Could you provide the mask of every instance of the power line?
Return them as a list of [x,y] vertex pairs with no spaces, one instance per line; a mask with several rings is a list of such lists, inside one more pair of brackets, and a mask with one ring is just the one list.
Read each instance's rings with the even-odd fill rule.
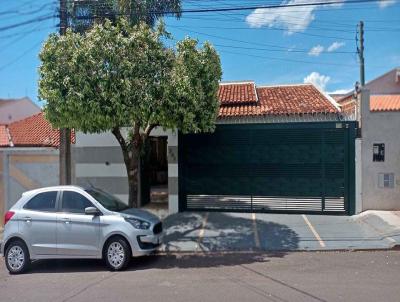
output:
[[5,26],[1,27],[0,28],[0,32],[3,31],[19,27],[30,24],[38,22],[41,22],[47,20],[52,19],[55,17],[52,13],[52,15],[45,15],[37,17],[21,22]]
[[[338,1],[325,1],[317,2],[284,4],[262,5],[245,6],[231,7],[210,8],[194,9],[173,10],[167,11],[150,11],[146,13],[138,12],[132,12],[131,14],[121,13],[116,12],[115,15],[120,15],[124,16],[150,14],[171,14],[198,13],[222,12],[239,11],[261,9],[276,9],[283,8],[317,6],[326,6],[342,4],[357,4],[368,3],[387,2],[393,0],[348,0],[346,1],[340,0]],[[87,18],[86,16],[82,18]]]
[[[175,28],[181,31],[186,32],[186,31],[192,33],[210,37],[218,39],[247,44],[252,45],[264,46],[278,49],[287,51],[289,49],[285,46],[283,46],[277,45],[264,43],[254,42],[232,38],[217,35],[211,34],[206,33],[188,29],[187,26],[175,26],[169,25],[169,27]],[[303,52],[307,52],[310,50],[302,49],[297,49],[302,51]]]
[[[296,53],[308,53],[309,51],[310,50],[305,50],[293,49],[289,48],[285,50],[275,49],[262,48],[248,47],[239,46],[231,45],[227,45],[217,44],[213,43],[214,46],[230,48],[237,49],[251,50],[268,51],[282,52],[291,53],[291,52]],[[323,52],[323,54],[354,54],[357,52],[345,51],[333,51],[329,52]]]
[[10,47],[32,33],[33,32],[37,30],[39,26],[36,26],[33,30],[24,34],[18,36],[13,40],[4,46],[5,47],[0,48],[0,53],[4,51]]
[[7,68],[18,61],[27,54],[33,50],[43,42],[41,41],[39,41],[39,42],[35,44],[31,47],[26,50],[20,55],[11,61],[1,66],[0,67],[0,71],[1,71]]
[[[234,30],[270,30],[281,31],[285,31],[289,30],[287,28],[277,27],[267,27],[265,26],[256,28],[246,27],[232,27],[212,26],[196,26],[194,28],[213,29]],[[344,40],[353,41],[353,38],[349,38],[340,36],[334,36],[304,32],[296,32],[296,34],[326,38],[334,39],[339,40]],[[188,28],[193,28],[194,26],[189,26],[185,26],[185,28],[190,27]]]
[[36,32],[48,29],[53,29],[57,27],[53,25],[54,26],[48,26],[37,28],[32,29],[25,31],[9,34],[0,36],[0,40],[5,39],[12,38],[14,37],[23,35],[28,34],[34,32]]
[[272,60],[277,60],[286,62],[303,63],[317,65],[328,65],[332,66],[349,67],[357,67],[357,65],[349,64],[332,63],[328,62],[315,62],[311,61],[301,60],[286,58],[273,57],[257,55],[247,53],[235,52],[223,50],[220,52],[226,53],[243,56],[253,57],[258,58]]
[[[54,7],[55,2],[51,2],[53,3],[47,3],[42,5],[36,9],[24,12],[25,11],[16,10],[0,11],[0,16],[5,15],[11,14],[11,15],[15,14],[22,15],[30,15],[35,14],[39,12],[43,11],[43,9],[49,6],[53,6]],[[2,20],[4,20],[3,18]]]

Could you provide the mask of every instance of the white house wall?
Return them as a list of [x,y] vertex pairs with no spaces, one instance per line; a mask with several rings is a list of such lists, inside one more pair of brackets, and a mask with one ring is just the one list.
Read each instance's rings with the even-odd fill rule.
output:
[[[76,132],[76,143],[73,147],[72,153],[74,166],[73,169],[73,183],[79,185],[87,186],[92,184],[118,197],[122,200],[127,203],[129,190],[126,170],[121,149],[116,139],[112,133],[108,132],[97,134],[85,134],[81,132]],[[177,194],[178,190],[177,185],[177,136],[173,131],[167,130],[166,131],[161,128],[156,128],[152,131],[151,136],[168,136],[168,171],[171,176],[168,180],[170,197],[170,203],[169,208],[177,211],[178,207],[177,200]]]
[[[369,98],[365,95],[362,100],[362,172],[362,207],[363,211],[371,209],[386,210],[400,209],[400,112],[396,111],[388,112],[370,112],[369,107]],[[382,188],[378,186],[378,177],[379,173],[394,173],[394,188]],[[373,143],[385,143],[385,157],[384,162],[373,162]],[[364,94],[369,93],[364,90]]]
[[400,69],[394,69],[390,71],[373,80],[369,82],[365,85],[365,88],[369,90],[371,95],[382,94],[399,94],[400,92],[400,76],[397,75],[400,70]]
[[27,98],[22,98],[24,99],[10,100],[0,101],[1,110],[0,111],[0,124],[8,124],[28,117],[32,115],[37,114],[41,112],[41,108],[34,104],[31,100]]

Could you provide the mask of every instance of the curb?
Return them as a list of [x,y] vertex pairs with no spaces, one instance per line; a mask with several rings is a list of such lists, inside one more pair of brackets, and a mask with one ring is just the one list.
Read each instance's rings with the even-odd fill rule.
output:
[[157,255],[164,256],[175,255],[179,255],[183,256],[188,255],[207,256],[218,255],[243,254],[249,254],[260,255],[267,254],[298,253],[329,253],[334,252],[334,253],[357,252],[368,252],[391,251],[400,251],[400,244],[394,244],[393,246],[386,248],[361,248],[325,249],[303,250],[254,250],[222,251],[168,251],[170,252],[162,251],[158,251],[154,253]]

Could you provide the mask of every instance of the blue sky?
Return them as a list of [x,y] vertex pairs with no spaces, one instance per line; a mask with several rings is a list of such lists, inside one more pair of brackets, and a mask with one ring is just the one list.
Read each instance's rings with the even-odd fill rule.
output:
[[[202,42],[207,40],[214,44],[220,54],[223,68],[223,81],[243,80],[253,80],[258,84],[279,84],[302,83],[306,80],[317,83],[328,92],[351,89],[359,78],[355,39],[357,21],[365,20],[365,56],[367,81],[395,67],[400,66],[400,1],[389,0],[381,3],[347,4],[333,7],[321,6],[272,10],[268,9],[229,12],[185,14],[180,19],[166,18],[167,28],[177,40],[189,35]],[[11,25],[42,16],[51,16],[55,11],[57,1],[45,0],[30,1],[19,0],[15,1],[3,1],[0,11],[0,98],[13,98],[28,96],[37,102],[37,69],[39,65],[38,54],[42,43],[51,32],[57,31],[58,20],[54,18],[11,29],[3,29]],[[188,0],[183,2],[185,8],[204,8],[267,4],[273,2],[260,0],[242,1],[232,0],[206,1]],[[286,3],[302,3],[317,0],[287,0]],[[9,14],[15,9],[19,9],[17,14]],[[36,14],[29,13],[36,10]]]

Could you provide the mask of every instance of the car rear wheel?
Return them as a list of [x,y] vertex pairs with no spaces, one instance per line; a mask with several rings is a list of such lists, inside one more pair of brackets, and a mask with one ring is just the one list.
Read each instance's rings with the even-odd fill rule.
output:
[[20,240],[15,240],[8,245],[5,254],[5,260],[6,266],[10,274],[18,274],[22,273],[28,269],[30,264],[30,259],[29,252],[25,244]]
[[116,271],[122,270],[126,268],[129,263],[131,257],[131,253],[130,248],[128,244],[124,238],[116,237],[109,240],[105,247],[104,256],[107,265],[111,270]]

